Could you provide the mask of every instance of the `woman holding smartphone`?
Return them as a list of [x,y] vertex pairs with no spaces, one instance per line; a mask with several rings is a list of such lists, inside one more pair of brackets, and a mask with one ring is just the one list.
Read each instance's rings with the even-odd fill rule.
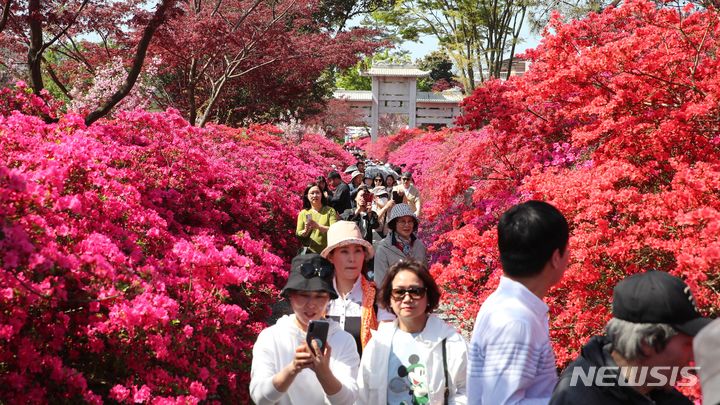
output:
[[333,208],[328,206],[328,201],[317,182],[313,182],[308,185],[303,194],[303,208],[298,215],[296,229],[296,235],[300,240],[303,246],[299,254],[312,253],[320,253],[327,245],[327,232],[330,226],[337,221],[337,213]]
[[353,404],[357,397],[357,386],[356,381],[359,359],[354,339],[335,322],[330,319],[324,345],[319,345],[317,340],[312,342],[312,350],[307,343],[307,334],[310,323],[324,318],[327,303],[338,295],[332,285],[333,265],[316,254],[299,255],[293,259],[290,275],[281,295],[289,300],[294,314],[282,316],[275,325],[261,331],[254,346],[251,369],[250,394],[256,405],[275,404],[287,405],[294,404]]
[[466,385],[467,347],[464,339],[455,329],[432,313],[438,306],[441,294],[435,282],[423,264],[411,260],[398,262],[390,268],[386,278],[379,290],[379,304],[391,310],[398,317],[393,323],[382,323],[366,347],[362,357],[358,379],[359,396],[357,404],[467,404]]
[[333,284],[339,296],[329,302],[327,312],[328,318],[336,320],[341,326],[355,338],[358,353],[362,354],[362,349],[370,339],[372,330],[377,329],[378,321],[388,321],[394,319],[393,315],[383,309],[378,309],[375,298],[376,294],[375,285],[366,277],[367,263],[374,255],[372,244],[365,240],[357,224],[351,221],[338,221],[329,228],[328,235],[328,247],[320,254],[332,263],[335,269]]

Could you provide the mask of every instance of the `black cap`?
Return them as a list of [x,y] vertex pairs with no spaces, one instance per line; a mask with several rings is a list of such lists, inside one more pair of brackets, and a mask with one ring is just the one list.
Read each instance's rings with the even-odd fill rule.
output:
[[317,292],[324,291],[329,293],[331,299],[339,298],[333,286],[334,267],[332,263],[322,257],[318,254],[306,254],[294,257],[292,261],[291,268],[287,283],[281,292],[282,297],[287,297],[288,291],[312,291]]
[[692,294],[688,285],[680,279],[665,272],[659,271],[650,271],[630,276],[620,282],[615,286],[613,294],[612,313],[614,318],[634,323],[661,323],[670,325],[681,332],[694,337],[704,326],[712,321],[708,318],[703,318],[698,311]]
[[410,172],[403,172],[401,176],[401,178],[413,179],[412,178],[412,173]]
[[341,178],[340,174],[336,171],[330,171],[328,174],[327,179],[331,179],[336,178],[340,179]]

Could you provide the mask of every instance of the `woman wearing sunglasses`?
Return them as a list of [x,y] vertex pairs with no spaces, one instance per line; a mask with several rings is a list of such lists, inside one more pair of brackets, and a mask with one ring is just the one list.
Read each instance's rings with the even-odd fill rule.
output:
[[309,322],[325,318],[326,304],[338,295],[332,285],[333,271],[332,264],[316,254],[298,255],[293,259],[290,275],[281,295],[289,300],[294,314],[282,316],[275,324],[260,333],[254,346],[251,369],[250,394],[255,404],[352,404],[358,395],[356,381],[359,359],[354,339],[335,322],[330,320],[326,343],[322,349],[313,341],[313,351],[307,346],[306,338]]
[[432,313],[437,308],[441,293],[425,265],[415,261],[401,261],[391,267],[379,291],[379,304],[390,309],[398,317],[393,323],[382,323],[366,347],[362,357],[358,379],[359,397],[357,404],[467,404],[466,385],[467,348],[465,340],[456,330]]
[[328,318],[335,320],[348,332],[355,338],[357,350],[360,355],[371,336],[371,330],[376,330],[379,321],[389,321],[395,318],[391,314],[376,305],[376,286],[366,278],[367,262],[374,256],[374,250],[371,244],[365,240],[357,224],[351,221],[339,221],[330,226],[328,233],[328,246],[322,251],[321,255],[333,264],[335,270],[334,287],[338,294],[337,298],[330,301],[327,312]]

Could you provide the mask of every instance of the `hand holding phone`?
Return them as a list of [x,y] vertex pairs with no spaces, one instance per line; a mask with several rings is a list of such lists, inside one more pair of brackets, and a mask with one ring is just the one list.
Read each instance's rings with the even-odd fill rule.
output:
[[320,350],[324,352],[327,340],[327,337],[329,329],[329,322],[325,320],[311,320],[308,326],[306,337],[306,342],[311,351],[315,355],[317,355],[313,347],[312,342],[316,340],[318,347],[319,345]]

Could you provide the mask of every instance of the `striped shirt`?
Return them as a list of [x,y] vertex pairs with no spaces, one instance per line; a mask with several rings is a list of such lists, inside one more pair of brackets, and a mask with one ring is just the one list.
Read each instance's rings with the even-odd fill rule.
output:
[[555,359],[549,339],[548,308],[546,304],[523,285],[506,277],[502,277],[497,290],[492,293],[483,304],[477,316],[470,344],[467,386],[469,403],[491,405],[514,404],[548,404],[554,388],[558,380]]

